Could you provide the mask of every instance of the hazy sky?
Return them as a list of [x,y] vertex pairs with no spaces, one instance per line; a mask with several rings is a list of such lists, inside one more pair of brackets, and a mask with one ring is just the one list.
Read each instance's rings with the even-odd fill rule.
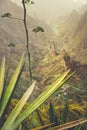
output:
[[80,2],[84,4],[87,3],[87,0],[73,0],[76,2]]
[[[28,10],[29,14],[33,16],[34,17],[36,17],[46,21],[49,23],[51,23],[55,21],[59,16],[62,16],[69,13],[70,11],[76,8],[78,8],[83,4],[87,3],[87,0],[33,0],[35,3],[35,5],[32,5],[28,7]],[[21,2],[21,0],[11,0],[17,3],[18,4],[22,3]]]
[[[80,2],[84,4],[87,3],[87,0],[73,0],[75,2]],[[43,0],[33,0],[34,2],[38,2],[36,1],[40,2],[45,1]],[[11,0],[14,1],[18,3],[22,2],[20,1],[22,0]],[[55,2],[59,1],[58,2],[62,0],[58,0]],[[50,0],[51,1],[56,1],[54,0]],[[46,1],[50,1],[48,0],[46,0]],[[65,1],[66,1],[67,0],[65,0]],[[71,0],[70,0],[70,1],[71,1]]]

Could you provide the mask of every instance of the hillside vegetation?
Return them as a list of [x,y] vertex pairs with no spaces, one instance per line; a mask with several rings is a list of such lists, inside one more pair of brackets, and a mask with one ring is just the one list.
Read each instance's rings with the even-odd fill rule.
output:
[[[68,69],[71,69],[71,71],[76,71],[76,73],[73,78],[71,84],[73,84],[77,86],[77,87],[82,86],[84,87],[85,94],[86,92],[87,71],[87,57],[86,59],[87,53],[87,36],[86,38],[87,30],[87,15],[86,8],[83,12],[83,7],[77,11],[73,10],[69,16],[63,18],[63,20],[59,20],[57,26],[58,24],[58,37],[56,38],[53,33],[49,26],[45,24],[45,22],[38,20],[40,19],[35,18],[35,19],[29,16],[27,16],[28,27],[30,36],[30,44],[31,58],[32,56],[31,62],[33,75],[33,79],[35,79],[39,82],[38,86],[39,90],[43,91],[44,87],[46,87],[50,84],[64,72]],[[9,62],[9,58],[12,59],[13,64],[12,65],[11,69],[12,68],[10,73],[12,73],[15,67],[18,58],[24,50],[26,53],[25,42],[25,35],[24,30],[23,23],[20,19],[24,18],[23,17],[23,10],[18,6],[10,1],[3,0],[5,1],[1,1],[0,8],[0,15],[2,16],[5,12],[10,12],[13,18],[19,18],[19,20],[15,19],[1,18],[0,16],[0,25],[1,23],[0,30],[0,57],[1,57],[6,54],[7,62]],[[29,77],[27,71],[28,71],[27,66],[28,62],[27,61],[27,57],[25,58],[26,63],[23,75],[22,80],[20,80],[19,86],[21,86],[21,84],[25,84],[21,87],[18,87],[17,90],[21,89],[21,91],[22,91],[26,90],[26,86],[25,82],[28,78]],[[45,32],[36,34],[32,31],[38,24],[42,26],[44,28]],[[15,43],[15,47],[11,47],[7,46],[11,43]],[[83,92],[82,95],[84,95]],[[21,94],[16,94],[19,95]]]

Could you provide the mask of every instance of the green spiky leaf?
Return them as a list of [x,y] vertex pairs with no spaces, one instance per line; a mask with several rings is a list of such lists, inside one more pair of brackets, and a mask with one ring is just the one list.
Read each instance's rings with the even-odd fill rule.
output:
[[18,103],[9,116],[6,121],[3,127],[2,126],[2,130],[10,130],[13,123],[17,117],[24,106],[29,97],[30,97],[35,86],[35,82],[36,83],[35,81],[28,89],[24,94],[22,98],[20,99]]
[[36,128],[30,129],[33,130],[44,130],[50,127],[56,123],[52,123],[42,126]]
[[0,100],[1,98],[4,87],[4,83],[5,73],[5,58],[4,56],[0,69]]
[[67,121],[68,114],[69,110],[69,105],[67,101],[66,102],[63,114],[62,121],[64,123],[68,122]]
[[36,111],[41,125],[45,125],[45,123],[42,116],[41,115],[40,111],[37,109],[37,111]]
[[0,110],[0,118],[4,112],[5,108],[6,110],[6,105],[7,105],[12,94],[16,84],[18,78],[21,70],[23,66],[24,54],[23,54],[17,67],[8,85],[5,92],[4,92],[2,100],[2,104]]
[[87,119],[86,118],[82,118],[84,119],[81,119],[74,121],[63,124],[49,129],[50,130],[65,130],[69,128],[71,128],[75,126],[78,126],[79,125],[87,122]]
[[56,115],[54,106],[52,102],[50,102],[49,114],[50,118],[50,123],[55,122],[55,117]]
[[66,77],[69,72],[68,70],[67,72],[66,72],[56,81],[43,92],[36,100],[35,99],[31,105],[28,105],[30,106],[25,109],[25,110],[17,119],[13,124],[12,126],[12,130],[14,129],[26,118],[33,112],[41,105],[52,95],[54,94],[54,92],[58,90],[70,77],[73,77],[71,76],[75,73],[70,74],[68,77]]

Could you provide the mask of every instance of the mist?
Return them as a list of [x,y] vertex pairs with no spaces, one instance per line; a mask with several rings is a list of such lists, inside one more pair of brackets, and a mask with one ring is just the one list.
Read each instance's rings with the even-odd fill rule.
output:
[[[56,129],[79,130],[87,130],[87,4],[87,0],[28,0],[29,2],[26,6],[24,2],[22,6],[22,0],[0,0],[0,130],[24,130],[47,129],[51,130]],[[30,1],[34,1],[36,4],[30,4]],[[25,9],[27,10],[27,16]]]
[[[39,18],[40,20],[44,20],[46,23],[51,24],[55,24],[55,23],[60,16],[64,16],[69,14],[73,9],[77,9],[83,4],[87,2],[86,0],[32,0],[36,3],[33,5],[29,6],[29,5],[27,6],[28,14],[33,17],[35,18]],[[11,0],[17,3],[18,5],[22,6],[21,1],[22,0]]]

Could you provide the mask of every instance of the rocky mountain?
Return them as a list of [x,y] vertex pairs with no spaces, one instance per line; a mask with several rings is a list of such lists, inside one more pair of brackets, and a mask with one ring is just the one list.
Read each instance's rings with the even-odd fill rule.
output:
[[[35,78],[37,78],[37,74],[39,74],[40,75],[38,79],[39,79],[42,84],[42,86],[47,86],[53,82],[59,75],[68,69],[71,69],[71,71],[76,71],[75,75],[74,76],[70,81],[70,84],[74,83],[77,87],[78,88],[83,87],[81,88],[86,90],[85,91],[84,93],[86,93],[87,87],[86,89],[87,83],[87,11],[86,11],[82,14],[74,10],[70,13],[70,15],[65,18],[65,21],[64,19],[60,21],[59,20],[58,27],[58,39],[57,43],[53,44],[53,47],[52,45],[48,54],[42,61],[38,66],[36,70],[37,73],[36,72]],[[61,44],[62,47],[57,52],[57,48],[61,46],[58,45]]]
[[86,37],[87,29],[87,11],[83,14],[82,15],[78,14],[75,10],[74,13],[73,11],[62,26],[60,33],[59,31],[59,36],[58,36],[60,41],[62,41],[63,46],[72,58],[77,61],[81,63],[82,64],[86,64],[87,62],[86,58],[87,54],[87,35]]
[[83,4],[80,8],[79,7],[77,11],[81,14],[85,13],[85,12],[87,9],[87,4]]
[[[18,62],[21,55],[24,51],[26,52],[26,56],[27,56],[26,47],[26,40],[24,27],[23,20],[23,9],[20,7],[16,5],[16,4],[9,0],[0,0],[0,63],[3,56],[7,57],[6,58],[7,66],[5,66],[8,67],[10,61],[11,62],[10,67],[8,80],[10,79],[12,74],[13,74],[14,70],[16,67]],[[35,19],[28,15],[27,16],[27,23],[29,32],[30,42],[31,60],[32,69],[34,67],[38,64],[38,63],[43,57],[47,52],[48,51],[47,49],[48,45],[48,40],[54,35],[52,31],[48,25],[45,22],[35,18]],[[25,60],[26,64],[24,70],[24,71],[21,78],[17,89],[18,93],[18,94],[16,93],[18,97],[26,90],[29,85],[29,76],[27,64],[28,64],[27,57],[25,57]],[[32,30],[37,27],[38,26],[39,26],[43,27],[45,32],[34,33]],[[1,17],[1,16],[6,13],[10,13],[11,14],[11,18],[5,18]],[[14,43],[15,45],[15,47],[9,46],[10,43]],[[21,90],[19,93],[19,89]],[[21,86],[22,84],[22,88]]]
[[[19,47],[19,52],[21,47],[23,51],[23,48],[25,48],[26,42],[26,40],[24,26],[22,18],[23,20],[23,10],[22,8],[18,6],[14,3],[9,0],[1,0],[0,3],[0,46],[5,47],[9,48],[8,47],[8,45],[11,43],[15,43],[15,45],[16,45],[14,49],[16,51]],[[29,33],[30,41],[30,47],[32,55],[35,54],[33,57],[37,58],[38,61],[38,55],[40,56],[41,54],[41,56],[46,53],[46,50],[47,42],[49,38],[49,37],[53,35],[53,33],[49,26],[43,21],[38,20],[40,19],[35,19],[30,16],[27,15],[27,21]],[[44,28],[45,32],[41,33],[40,32],[36,34],[32,30],[38,26],[40,26]],[[10,13],[11,14],[11,18],[2,18],[1,16],[6,13]],[[36,55],[37,53],[37,57]]]
[[[67,53],[69,57],[70,57],[74,64],[73,63],[74,69],[75,71],[76,69],[76,72],[80,80],[86,84],[87,84],[87,11],[85,11],[85,12],[81,14],[81,12],[78,12],[74,10],[65,20],[65,21],[62,22],[58,24],[58,39],[60,43],[61,43],[64,50],[66,50]],[[72,69],[72,66],[71,67]]]
[[[73,10],[70,15],[65,18],[62,19],[64,20],[60,20],[58,24],[58,37],[56,41],[54,37],[52,40],[53,35],[52,30],[47,26],[45,22],[33,18],[29,16],[28,17],[27,22],[28,20],[28,26],[30,38],[30,47],[32,58],[32,62],[31,60],[32,65],[33,79],[35,79],[38,81],[38,85],[39,91],[37,92],[43,91],[43,89],[53,82],[57,78],[64,72],[69,69],[71,69],[71,71],[76,71],[74,77],[70,80],[69,84],[75,84],[77,87],[80,86],[86,89],[87,81],[87,35],[87,13],[86,11],[82,14],[74,10]],[[23,24],[23,21],[15,19],[2,18],[0,16],[0,54],[1,58],[4,55],[9,56],[12,55],[12,59],[13,61],[12,65],[13,69],[15,68],[16,64],[16,62],[23,51],[26,50],[25,45],[25,36]],[[9,12],[11,13],[13,18],[17,18],[22,19],[23,17],[23,10],[15,4],[8,0],[9,1],[3,0],[1,0],[0,9],[0,15],[2,16],[4,13]],[[17,89],[17,93],[19,89],[23,92],[26,88],[25,81],[26,79],[26,85],[28,80],[27,81],[28,76],[25,72],[28,72],[26,67],[25,66],[25,71],[22,78],[18,88]],[[36,27],[38,24],[44,28],[45,32],[36,34],[31,30]],[[9,47],[8,44],[14,42],[16,46],[14,47]],[[48,46],[48,42],[49,40],[49,44]],[[23,86],[22,88],[19,86]],[[18,93],[18,95],[22,95],[20,94]],[[27,59],[26,62],[27,64]],[[9,55],[8,54],[9,51]]]

